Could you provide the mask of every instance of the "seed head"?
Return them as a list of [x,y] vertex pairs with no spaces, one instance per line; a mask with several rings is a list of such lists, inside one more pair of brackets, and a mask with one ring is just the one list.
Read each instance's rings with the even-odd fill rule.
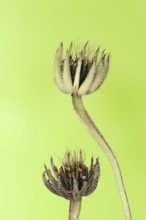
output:
[[67,93],[73,94],[77,94],[80,96],[86,95],[95,92],[101,85],[105,79],[109,68],[110,55],[105,53],[104,49],[99,57],[99,47],[95,50],[91,49],[90,44],[89,46],[88,41],[84,46],[78,53],[74,51],[72,42],[64,57],[63,56],[63,44],[62,42],[56,52],[54,66],[54,79],[57,85],[62,92]]
[[89,169],[84,163],[84,161],[82,151],[79,152],[81,153],[67,151],[65,154],[61,167],[58,170],[56,166],[55,166],[52,157],[50,161],[53,173],[54,173],[55,177],[52,174],[50,168],[49,170],[45,164],[45,171],[44,171],[42,176],[44,183],[49,190],[53,193],[59,196],[63,197],[68,200],[79,200],[82,196],[86,196],[90,194],[96,189],[100,173],[100,171],[99,162],[97,158],[95,164],[93,162],[93,156],[91,159],[91,164]]

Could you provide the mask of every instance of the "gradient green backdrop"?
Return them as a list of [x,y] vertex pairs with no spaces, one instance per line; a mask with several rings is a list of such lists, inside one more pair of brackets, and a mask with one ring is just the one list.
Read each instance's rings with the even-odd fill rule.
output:
[[85,150],[88,164],[91,155],[99,156],[101,165],[101,175],[98,187],[95,193],[83,199],[83,203],[80,220],[96,219],[105,220],[124,220],[124,215],[113,173],[108,161],[97,145],[82,127],[73,110],[70,95],[65,95],[60,92],[53,81],[53,61],[56,48],[62,40],[66,48],[72,40],[81,42],[88,40],[107,49],[112,55],[111,65],[108,77],[99,91],[89,96],[84,97],[84,102],[92,117],[112,147],[120,163],[129,199],[134,220],[146,220],[146,158],[146,131],[145,127],[146,121],[146,63],[145,58],[146,36],[146,2],[142,0],[124,0],[120,1],[114,0],[105,0],[101,1],[91,0],[58,1],[42,0],[0,0],[0,7],[0,210],[0,220],[31,220],[68,219],[68,201],[49,193],[43,184],[41,177],[44,161],[49,165],[49,158],[52,154],[58,165],[60,159],[67,147],[73,149],[81,148]]

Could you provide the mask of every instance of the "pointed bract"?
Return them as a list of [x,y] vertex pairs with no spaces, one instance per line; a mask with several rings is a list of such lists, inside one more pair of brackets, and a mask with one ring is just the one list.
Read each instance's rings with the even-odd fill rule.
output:
[[56,52],[55,56],[54,65],[54,80],[58,87],[62,92],[67,92],[64,90],[63,83],[63,72],[61,67],[62,65],[63,48],[63,45],[62,42]]
[[109,66],[109,59],[108,57],[106,58],[105,56],[104,60],[105,58],[104,62],[102,61],[97,64],[96,76],[95,76],[92,86],[91,85],[89,93],[93,93],[94,92],[101,86],[105,79],[108,72]]
[[69,64],[70,54],[68,50],[66,53],[66,54],[64,62],[63,75],[63,80],[64,88],[67,93],[71,93],[73,92],[73,88],[71,76],[70,69],[70,62]]
[[78,61],[76,70],[75,75],[74,83],[73,88],[74,86],[74,92],[77,93],[79,87],[80,77],[81,68],[82,64],[82,60],[80,58]]
[[85,95],[90,91],[90,87],[91,87],[95,77],[96,69],[96,60],[94,60],[90,70],[89,69],[89,73],[81,85],[78,91],[78,95],[81,96]]

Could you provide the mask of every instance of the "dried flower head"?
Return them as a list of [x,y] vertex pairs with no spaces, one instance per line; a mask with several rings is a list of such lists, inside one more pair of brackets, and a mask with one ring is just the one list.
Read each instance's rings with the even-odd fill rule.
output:
[[52,175],[51,170],[46,167],[46,164],[45,167],[45,171],[43,172],[43,176],[42,176],[44,183],[49,190],[57,195],[65,198],[69,200],[77,200],[81,199],[82,196],[86,196],[92,193],[96,188],[98,182],[100,171],[99,162],[97,158],[95,164],[93,162],[93,157],[91,158],[91,162],[90,169],[84,164],[83,155],[81,150],[80,153],[67,151],[65,154],[61,167],[58,170],[57,168],[54,164],[52,157],[51,160],[51,166],[55,177]]
[[93,51],[87,41],[87,43],[84,46],[79,52],[75,52],[73,48],[73,44],[71,42],[71,44],[65,55],[65,57],[63,57],[63,46],[62,42],[56,52],[54,66],[54,79],[57,85],[62,92],[67,93],[73,94],[77,94],[80,96],[86,95],[92,93],[98,89],[101,85],[106,77],[108,71],[110,58],[109,54],[106,54],[104,49],[101,54],[99,58],[98,59],[99,53],[99,46],[95,51],[93,48]]

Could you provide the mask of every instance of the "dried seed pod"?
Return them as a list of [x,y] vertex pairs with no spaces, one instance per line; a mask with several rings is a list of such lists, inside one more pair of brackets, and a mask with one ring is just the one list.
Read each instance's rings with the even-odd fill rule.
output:
[[86,95],[92,93],[98,89],[101,85],[105,79],[109,68],[110,56],[110,55],[105,53],[105,49],[104,52],[103,50],[98,60],[99,52],[99,47],[95,50],[91,50],[88,41],[84,46],[78,53],[73,50],[73,46],[72,42],[64,57],[63,56],[63,44],[62,42],[56,52],[54,64],[54,79],[59,89],[64,93],[77,94],[80,96]]
[[52,157],[50,162],[54,176],[52,174],[50,170],[45,166],[45,171],[44,171],[42,176],[44,183],[49,190],[53,193],[62,197],[69,200],[80,200],[82,196],[86,196],[90,194],[96,189],[100,173],[100,168],[98,159],[96,159],[95,165],[93,162],[93,158],[91,158],[91,165],[89,169],[84,163],[83,154],[81,150],[80,153],[67,151],[62,162],[62,164],[58,170],[56,166],[55,166]]

